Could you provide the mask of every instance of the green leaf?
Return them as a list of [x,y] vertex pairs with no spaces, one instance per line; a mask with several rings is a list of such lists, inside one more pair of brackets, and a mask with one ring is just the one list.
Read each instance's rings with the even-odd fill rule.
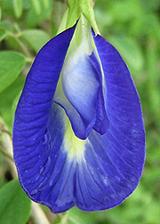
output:
[[[42,0],[38,0],[40,5],[39,7],[42,9],[40,13],[41,14],[37,14],[34,7],[31,4],[30,6],[30,10],[27,11],[26,16],[24,19],[26,21],[23,21],[26,27],[27,24],[27,28],[32,28],[39,27],[41,23],[42,23],[47,20],[48,22],[52,24],[53,20],[54,19],[52,18],[55,17],[55,13],[53,17],[53,6],[53,4],[55,8],[55,5],[56,1],[50,0],[49,0],[47,4],[46,1],[44,6],[44,2]],[[27,1],[27,3],[30,3],[30,1]],[[56,7],[55,9],[57,11],[58,11]]]
[[32,4],[35,10],[35,12],[39,15],[41,12],[41,5],[39,0],[32,0]]
[[14,82],[14,81],[18,76],[21,72],[25,64],[25,57],[21,54],[17,52],[11,51],[3,51],[1,52],[0,53],[0,93],[12,83]]
[[0,6],[0,21],[1,19],[2,15],[2,11]]
[[49,1],[50,0],[44,0],[42,1],[45,8],[48,8],[50,4]]
[[21,17],[23,8],[23,1],[21,0],[13,0],[13,6],[15,14],[17,18]]
[[9,31],[10,32],[11,31],[11,27],[8,21],[3,20],[3,21],[0,22],[0,41],[1,41],[7,37]]
[[6,33],[5,29],[4,29],[0,27],[0,41],[1,41],[6,37]]
[[16,107],[16,105],[22,89],[24,85],[25,77],[21,75],[20,75],[12,84],[1,93],[0,94],[0,116],[4,118],[3,119],[5,122],[9,130],[12,131],[12,127],[13,123],[14,115]]
[[41,30],[33,29],[31,30],[26,30],[22,32],[22,38],[26,40],[29,45],[37,52],[50,38],[48,34],[45,32]]
[[12,23],[10,21],[6,20],[2,20],[1,22],[0,20],[0,30],[4,30],[6,32],[14,32],[14,28]]
[[17,180],[13,180],[6,184],[2,187],[0,189],[0,223],[5,224],[9,224],[13,223],[18,224],[26,224],[26,223],[28,220],[30,215],[31,203],[31,202],[22,190]]

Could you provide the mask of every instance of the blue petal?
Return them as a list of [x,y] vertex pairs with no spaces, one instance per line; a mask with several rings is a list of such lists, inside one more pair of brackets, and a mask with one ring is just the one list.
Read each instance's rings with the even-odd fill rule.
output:
[[[14,150],[14,156],[20,180],[24,189],[33,200],[44,204],[51,208],[54,212],[61,212],[66,210],[75,205],[84,210],[98,210],[110,208],[121,203],[135,188],[139,181],[144,163],[145,151],[145,139],[143,122],[139,99],[134,85],[127,67],[118,52],[109,43],[99,36],[94,37],[99,59],[98,64],[96,55],[90,55],[89,59],[91,67],[88,71],[93,71],[92,75],[98,83],[98,87],[96,90],[97,100],[94,115],[94,122],[88,123],[94,128],[85,140],[77,138],[70,126],[68,118],[73,119],[78,129],[79,121],[88,114],[80,108],[80,117],[76,124],[76,118],[73,118],[73,113],[77,115],[79,104],[76,106],[76,99],[72,99],[68,90],[65,93],[72,102],[74,106],[70,103],[69,107],[60,102],[61,107],[55,103],[54,95],[59,77],[70,41],[74,32],[74,28],[66,31],[50,41],[38,54],[29,74],[19,103],[16,111],[13,136]],[[81,122],[83,130],[86,124]],[[106,85],[104,89],[104,82]]]
[[108,118],[107,116],[105,100],[104,100],[106,97],[105,88],[106,90],[106,83],[103,84],[103,73],[102,75],[103,67],[101,72],[100,63],[102,62],[98,62],[97,58],[95,54],[96,53],[92,53],[92,55],[90,57],[91,63],[93,68],[97,74],[97,77],[99,81],[99,88],[97,96],[96,105],[96,121],[94,125],[94,129],[101,134],[103,134],[107,131],[109,124]]
[[92,131],[88,138],[88,142],[85,147],[85,157],[81,164],[77,169],[76,174],[76,203],[79,208],[86,210],[99,210],[111,208],[119,204],[127,197],[131,194],[138,184],[143,169],[145,156],[145,136],[142,115],[139,98],[135,87],[127,67],[119,54],[115,48],[100,36],[96,36],[94,39],[102,65],[106,83],[106,96],[105,100],[109,125],[108,129],[104,135],[100,135],[96,131]]
[[[53,104],[53,99],[59,77],[70,41],[74,32],[74,27],[51,39],[42,49],[41,49],[36,58],[27,77],[26,83],[23,91],[16,111],[13,133],[14,155],[20,181],[24,189],[33,200],[43,203],[56,210],[55,199],[57,197],[60,185],[62,185],[64,180],[61,182],[56,181],[63,169],[70,169],[69,165],[65,164],[66,158],[66,153],[64,152],[60,153],[60,148],[62,143],[64,132],[63,113],[63,109]],[[62,202],[66,205],[60,205],[64,210],[72,206],[72,196],[66,203]],[[68,170],[70,177],[72,174]],[[52,190],[55,184],[54,191],[53,193]]]

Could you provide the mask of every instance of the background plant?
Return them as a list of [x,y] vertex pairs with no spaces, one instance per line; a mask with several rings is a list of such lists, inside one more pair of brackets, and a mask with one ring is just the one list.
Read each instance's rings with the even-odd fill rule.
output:
[[[126,61],[132,73],[142,101],[146,129],[147,143],[147,159],[144,172],[143,177],[139,186],[132,196],[120,206],[111,210],[97,213],[86,213],[74,208],[65,214],[54,216],[48,209],[44,208],[31,207],[31,202],[24,194],[16,180],[10,181],[15,177],[15,173],[12,161],[11,149],[11,139],[12,125],[15,108],[28,70],[36,54],[43,44],[45,43],[58,32],[61,19],[67,7],[67,1],[39,0],[0,0],[0,102],[0,224],[10,224],[14,223],[19,224],[31,224],[38,223],[37,211],[41,211],[45,218],[42,223],[47,223],[72,224],[128,224],[132,223],[141,224],[159,224],[160,212],[160,140],[159,136],[160,130],[160,77],[159,73],[160,67],[160,20],[160,0],[154,0],[147,1],[143,0],[106,0],[96,1],[95,6],[95,13],[100,32],[112,43],[117,47]],[[69,10],[73,9],[73,4],[69,4]]]

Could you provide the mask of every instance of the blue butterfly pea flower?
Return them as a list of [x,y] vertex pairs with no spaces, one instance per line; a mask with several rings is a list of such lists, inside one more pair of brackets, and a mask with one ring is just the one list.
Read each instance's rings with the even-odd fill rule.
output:
[[16,110],[13,133],[14,157],[16,164],[21,185],[30,198],[35,201],[48,206],[53,212],[62,212],[74,206],[76,206],[83,210],[93,211],[111,208],[121,203],[125,198],[129,196],[136,187],[140,179],[144,163],[145,151],[145,138],[142,114],[139,97],[129,71],[124,61],[116,49],[102,37],[94,33],[87,22],[81,19],[76,25],[53,38],[39,51],[27,77],[25,85]]

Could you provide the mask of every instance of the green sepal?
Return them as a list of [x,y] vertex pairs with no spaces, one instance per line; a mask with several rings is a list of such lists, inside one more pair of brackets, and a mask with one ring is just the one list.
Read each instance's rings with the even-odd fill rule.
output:
[[80,17],[82,13],[84,15],[93,29],[94,29],[95,33],[99,33],[98,27],[96,23],[95,17],[94,15],[93,4],[91,0],[68,0],[68,7],[67,12],[66,10],[63,20],[62,18],[63,23],[63,27],[61,24],[60,28],[61,27],[60,31],[64,31],[63,30],[73,26]]

